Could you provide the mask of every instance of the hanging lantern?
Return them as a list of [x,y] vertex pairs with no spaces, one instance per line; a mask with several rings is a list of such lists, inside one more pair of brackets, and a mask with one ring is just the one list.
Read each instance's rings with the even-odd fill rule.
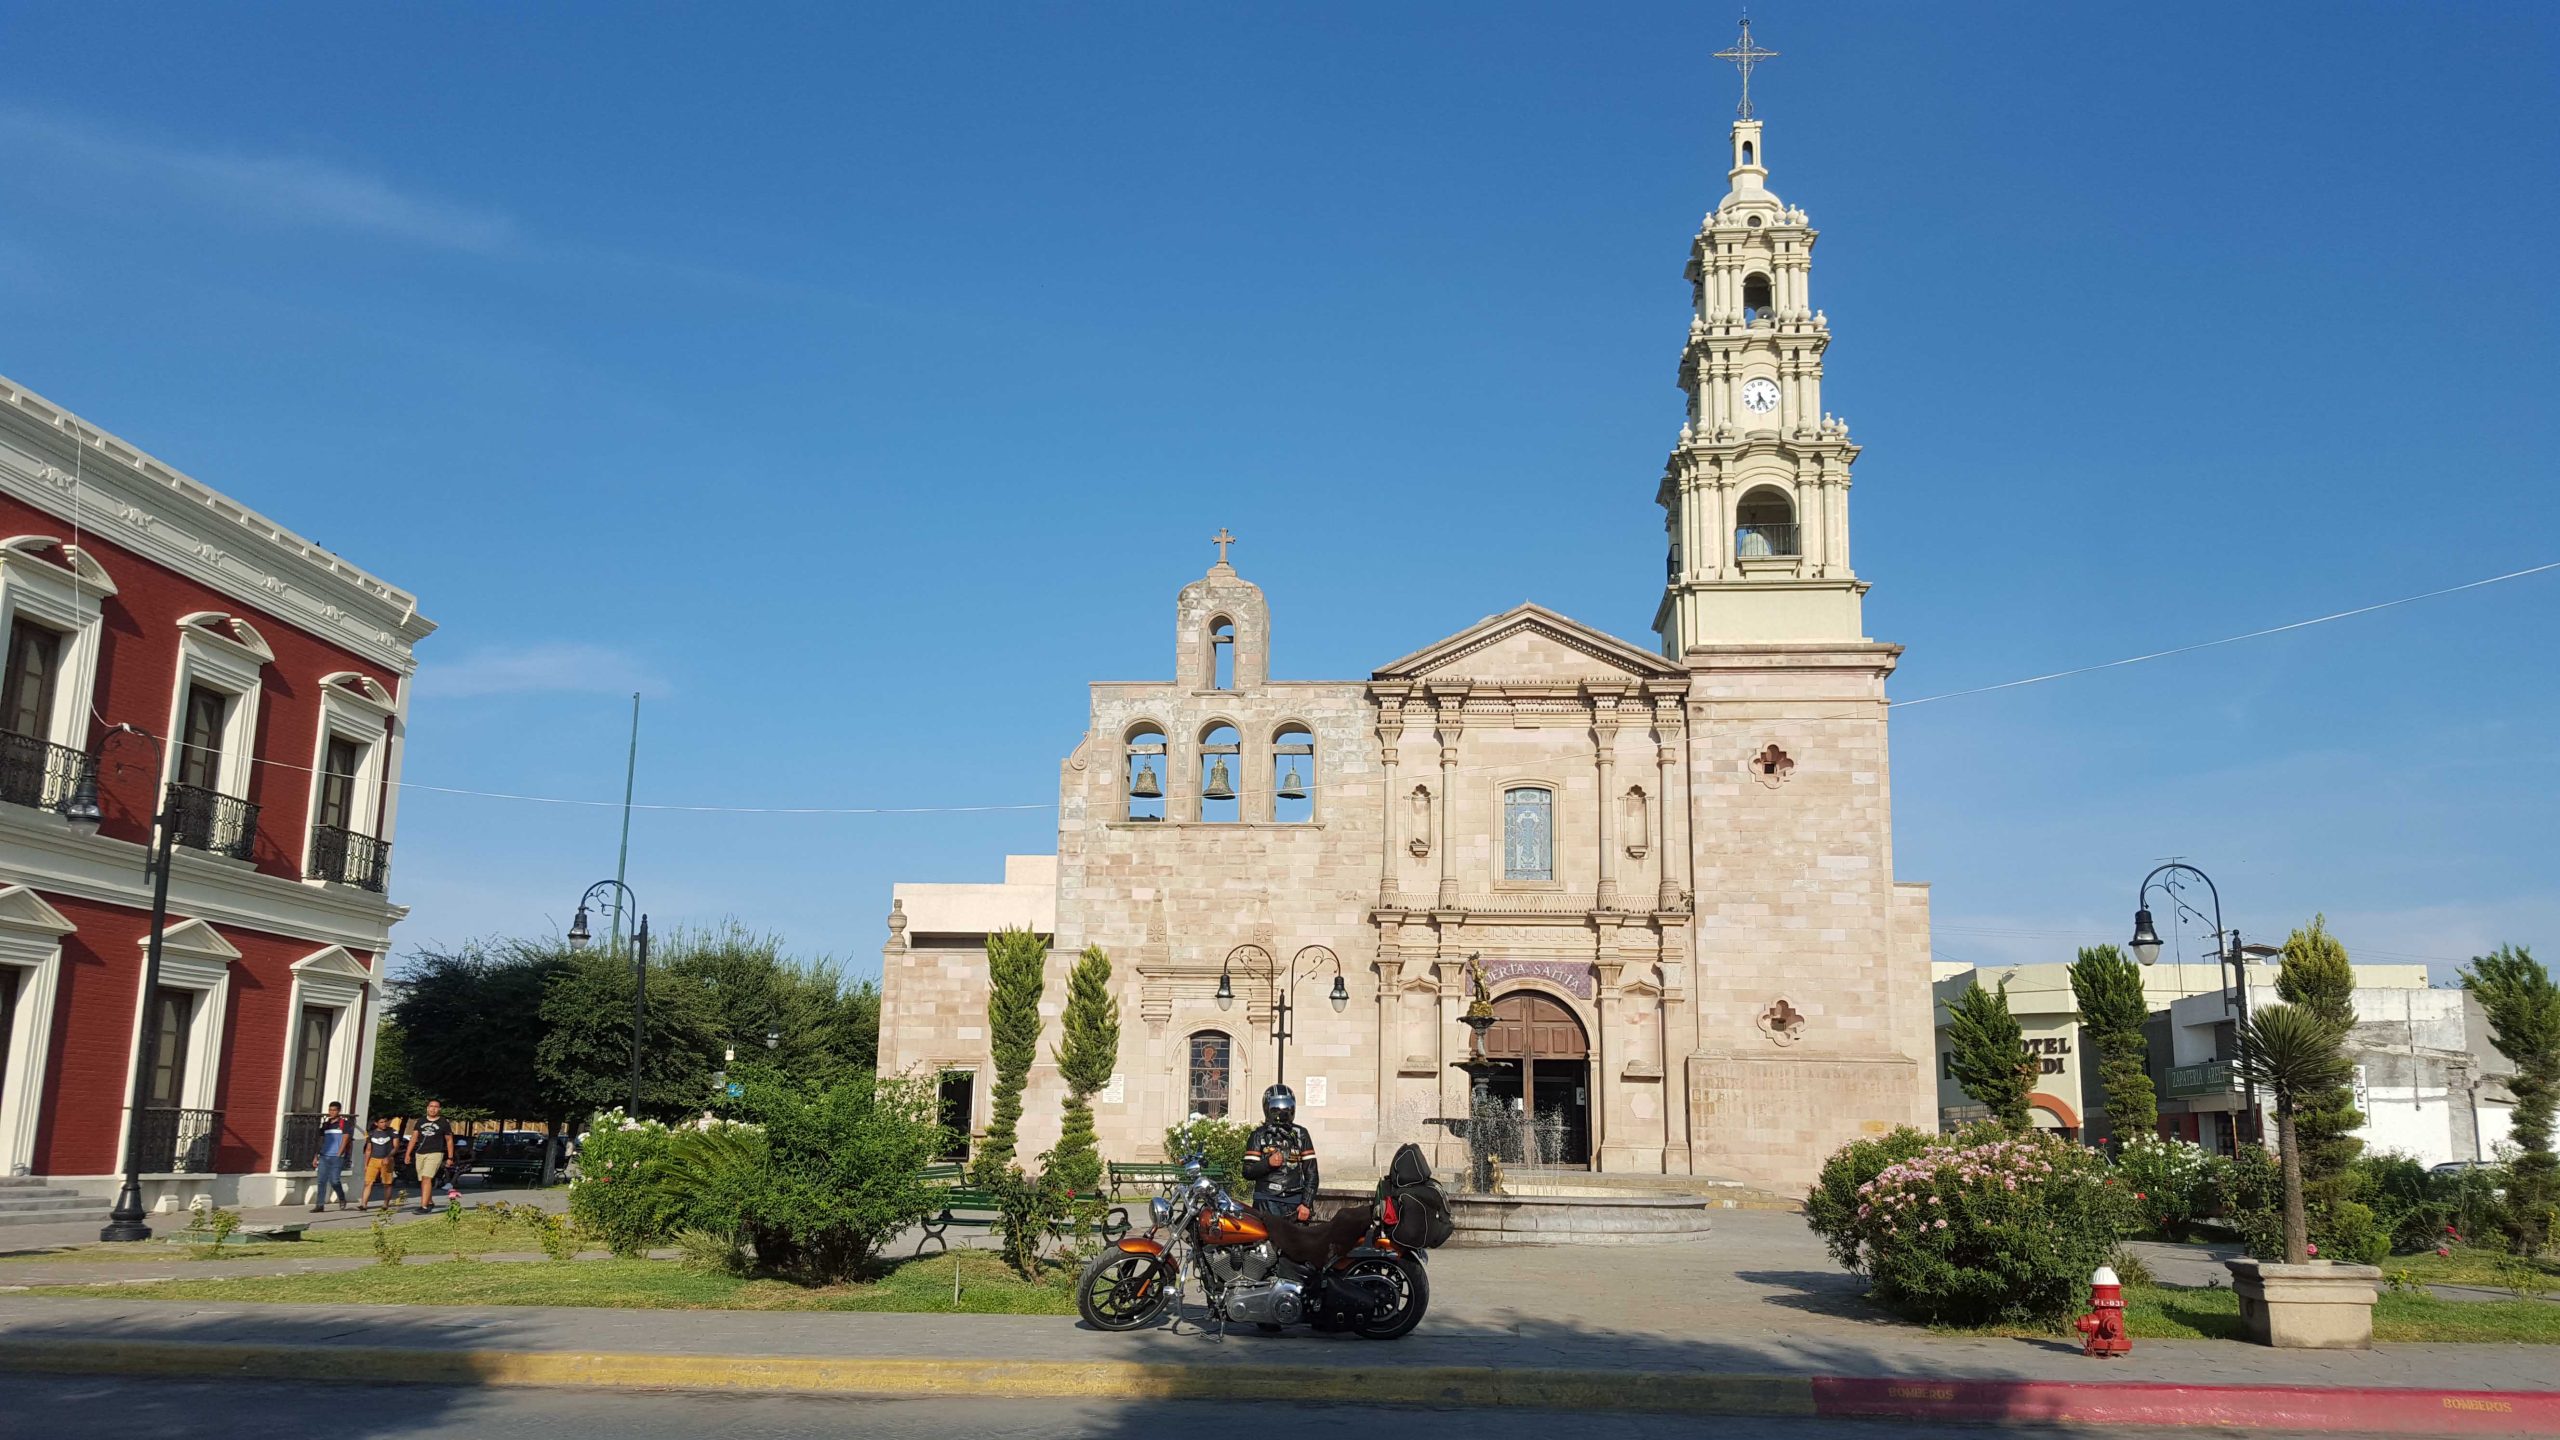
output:
[[1164,792],[1152,766],[1141,766],[1132,782],[1130,792],[1134,798],[1160,798]]
[[1223,800],[1236,798],[1228,766],[1223,756],[1213,759],[1210,771],[1202,792],[1204,798]]
[[1293,800],[1307,798],[1307,790],[1293,762],[1279,784],[1276,792],[1279,797]]

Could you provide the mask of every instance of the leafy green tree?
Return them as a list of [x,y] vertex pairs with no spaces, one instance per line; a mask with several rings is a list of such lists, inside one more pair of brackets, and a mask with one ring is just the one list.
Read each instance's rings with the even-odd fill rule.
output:
[[404,1117],[422,1114],[427,1096],[416,1086],[409,1069],[405,1032],[397,1020],[387,1015],[377,1031],[369,1095],[356,1104],[354,1113],[364,1121],[375,1115]]
[[1047,944],[1040,936],[1026,929],[1009,928],[989,936],[986,941],[989,970],[988,1015],[991,1053],[996,1073],[989,1127],[985,1140],[972,1164],[971,1179],[980,1188],[993,1189],[1013,1166],[1024,1083],[1036,1056],[1041,1020],[1038,1007],[1044,988]]
[[2112,944],[2080,949],[2069,973],[2087,1043],[2098,1049],[2101,1085],[2105,1096],[2110,1138],[2119,1147],[2129,1139],[2153,1134],[2157,1125],[2157,1098],[2148,1070],[2144,1025],[2150,1010],[2140,967]]
[[[2301,1096],[2295,1126],[2303,1152],[2301,1158],[2306,1197],[2312,1208],[2325,1215],[2350,1198],[2350,1170],[2364,1145],[2353,1133],[2365,1120],[2355,1106],[2350,1062],[2326,1094]],[[2353,999],[2355,980],[2346,948],[2325,929],[2325,916],[2317,916],[2308,927],[2297,929],[2286,940],[2276,986],[2282,1001],[2313,1012],[2335,1032],[2341,1047],[2355,1022]]]
[[2510,1121],[2510,1137],[2519,1150],[2509,1170],[2506,1226],[2511,1247],[2529,1256],[2550,1243],[2555,1199],[2555,1169],[2560,1169],[2553,1147],[2555,1101],[2560,1099],[2560,990],[2547,967],[2534,960],[2525,946],[2503,945],[2491,955],[2474,958],[2460,976],[2463,986],[2478,997],[2490,1023],[2492,1044],[2516,1066],[2508,1084],[2517,1102]]
[[[410,956],[401,984],[403,993],[386,1018],[397,1028],[417,1108],[387,1109],[376,1099],[378,1113],[417,1115],[426,1098],[441,1098],[447,1105],[509,1118],[535,1118],[557,1123],[572,1109],[546,1078],[539,1058],[545,1035],[544,1000],[552,980],[570,963],[572,953],[563,946],[519,941],[481,941],[453,951],[425,951]],[[381,1063],[377,1059],[377,1095],[381,1093]]]
[[[549,980],[538,1013],[545,1028],[537,1052],[543,1082],[569,1114],[579,1116],[627,1106],[630,1098],[634,971],[627,950],[603,949],[572,954]],[[642,1114],[663,1120],[699,1114],[711,1099],[709,1077],[720,1064],[724,1040],[718,1003],[700,981],[652,960],[647,988],[640,1099]]]
[[824,1083],[852,1074],[872,1074],[877,1068],[877,989],[867,981],[848,988],[838,968],[828,960],[800,961],[783,955],[780,938],[751,931],[733,920],[701,931],[678,931],[657,949],[671,972],[700,983],[716,1005],[719,1035],[737,1054],[729,1069],[733,1079],[787,1079]]
[[810,1283],[835,1283],[859,1278],[872,1269],[885,1243],[935,1210],[942,1193],[922,1176],[943,1141],[933,1086],[915,1077],[850,1074],[828,1084],[751,1082],[739,1108],[763,1128],[720,1127],[680,1132],[668,1142],[664,1177],[674,1211],[698,1228],[735,1238],[749,1248],[762,1268]]
[[1990,1109],[1994,1118],[2013,1133],[2029,1129],[2028,1102],[2039,1070],[2035,1059],[2026,1048],[2021,1028],[2007,1003],[2005,976],[1996,991],[1985,991],[1975,979],[1949,1006],[1950,1069],[1967,1095]]
[[1102,1175],[1090,1097],[1108,1085],[1116,1069],[1119,1043],[1119,1007],[1110,990],[1111,962],[1099,946],[1088,946],[1070,972],[1068,999],[1061,1017],[1063,1042],[1053,1051],[1065,1089],[1061,1136],[1045,1167],[1072,1194],[1090,1195],[1100,1190]]
[[2317,1104],[2350,1076],[2352,1067],[2341,1049],[2345,1033],[2332,1016],[2298,1003],[2278,1003],[2262,1008],[2250,1017],[2237,1067],[2246,1078],[2269,1089],[2275,1097],[2283,1196],[2283,1262],[2304,1262],[2309,1234],[2306,1209],[2306,1143],[2297,1130],[2305,1104]]

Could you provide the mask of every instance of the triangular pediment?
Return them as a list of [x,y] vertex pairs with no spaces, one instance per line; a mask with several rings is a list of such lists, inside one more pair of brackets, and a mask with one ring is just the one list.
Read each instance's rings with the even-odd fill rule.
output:
[[1375,671],[1374,680],[1465,680],[1479,682],[1566,682],[1587,679],[1647,680],[1680,677],[1685,671],[1656,654],[1533,603],[1523,603]]
[[25,885],[0,886],[0,927],[60,936],[73,932],[77,927],[33,890]]
[[[226,963],[239,959],[241,952],[207,922],[198,917],[169,923],[163,933],[162,946],[164,956],[181,955]],[[147,948],[149,939],[147,935],[135,943]]]
[[333,945],[296,961],[291,968],[297,974],[307,977],[331,977],[368,985],[373,979],[372,972],[342,946]]

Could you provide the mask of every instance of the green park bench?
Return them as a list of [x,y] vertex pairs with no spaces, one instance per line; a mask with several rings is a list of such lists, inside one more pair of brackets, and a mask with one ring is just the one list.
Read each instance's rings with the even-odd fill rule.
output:
[[[992,1229],[998,1219],[998,1210],[992,1195],[964,1183],[960,1164],[927,1166],[921,1173],[924,1179],[942,1189],[938,1211],[921,1222],[922,1234],[915,1253],[922,1256],[929,1244],[948,1250],[948,1229]],[[1129,1233],[1131,1224],[1125,1207],[1108,1204],[1093,1226],[1099,1239],[1109,1243]]]
[[[1160,1189],[1183,1178],[1183,1166],[1173,1163],[1129,1163],[1113,1162],[1106,1165],[1107,1187],[1115,1196],[1127,1188]],[[1224,1167],[1210,1166],[1207,1171],[1212,1180],[1231,1188],[1239,1177]]]

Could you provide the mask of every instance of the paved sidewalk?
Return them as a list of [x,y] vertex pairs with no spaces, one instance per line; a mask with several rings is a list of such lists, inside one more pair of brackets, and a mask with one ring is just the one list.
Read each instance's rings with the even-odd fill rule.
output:
[[[102,1203],[96,1213],[58,1222],[0,1227],[0,1256],[97,1243],[110,1206]],[[316,1215],[306,1205],[252,1207],[238,1212],[247,1227],[307,1225],[313,1230],[369,1227],[375,1217],[372,1211],[333,1208]],[[546,1190],[528,1187],[474,1188],[467,1183],[462,1190],[465,1207],[499,1201],[537,1205],[556,1212],[566,1210],[568,1190],[564,1185]],[[184,1234],[191,1217],[184,1211],[147,1216],[153,1238],[133,1244],[152,1248]],[[413,1188],[398,1216],[415,1218],[417,1198]]]

